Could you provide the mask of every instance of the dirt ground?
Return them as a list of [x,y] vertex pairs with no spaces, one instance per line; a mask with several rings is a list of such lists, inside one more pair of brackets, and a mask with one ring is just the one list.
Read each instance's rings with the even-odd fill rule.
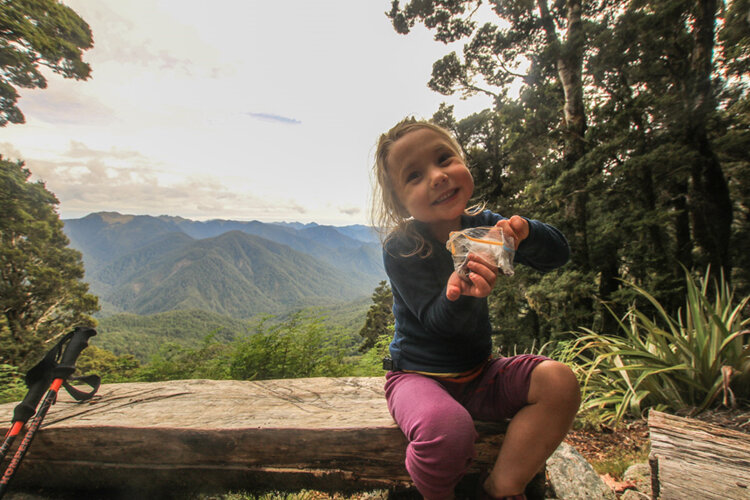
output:
[[[605,427],[595,430],[572,430],[564,440],[575,447],[590,463],[599,462],[613,456],[620,455],[629,451],[635,453],[649,442],[648,428],[646,419],[630,421],[613,429]],[[726,428],[750,434],[750,408],[745,407],[736,409],[716,409],[696,414],[688,410],[675,413],[679,416],[693,418]]]
[[625,424],[621,424],[616,430],[604,426],[597,430],[571,430],[564,441],[573,446],[591,463],[595,464],[629,452],[634,454],[647,445],[649,439],[647,422],[643,420],[636,420]]

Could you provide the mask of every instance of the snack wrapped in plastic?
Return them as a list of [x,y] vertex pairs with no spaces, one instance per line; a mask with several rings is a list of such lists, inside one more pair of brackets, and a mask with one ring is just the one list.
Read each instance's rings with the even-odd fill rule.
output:
[[452,253],[455,271],[463,278],[468,281],[469,270],[467,266],[469,252],[480,256],[489,263],[496,265],[499,271],[509,276],[514,274],[513,264],[515,244],[514,238],[504,235],[500,228],[492,226],[482,226],[451,232],[445,247]]

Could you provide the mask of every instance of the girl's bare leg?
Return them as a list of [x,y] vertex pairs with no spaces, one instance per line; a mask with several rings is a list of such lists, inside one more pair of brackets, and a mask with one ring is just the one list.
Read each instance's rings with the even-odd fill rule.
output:
[[577,413],[580,402],[580,392],[578,383],[572,371],[564,364],[552,360],[542,362],[532,371],[528,397],[528,405],[521,409],[510,421],[502,446],[495,464],[484,485],[485,491],[495,498],[523,493],[526,485],[541,468],[565,437]]

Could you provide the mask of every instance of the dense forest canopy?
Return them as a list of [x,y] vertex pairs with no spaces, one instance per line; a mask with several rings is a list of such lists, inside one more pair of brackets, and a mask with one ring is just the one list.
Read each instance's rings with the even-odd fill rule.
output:
[[[612,328],[612,317],[599,305],[603,303],[622,311],[634,297],[623,281],[643,286],[674,311],[684,303],[683,266],[698,272],[710,267],[715,274],[724,273],[743,294],[750,290],[750,176],[750,102],[748,94],[750,49],[750,2],[705,0],[562,1],[452,0],[393,2],[388,14],[396,31],[405,35],[419,22],[434,31],[437,42],[465,41],[461,55],[453,51],[434,63],[429,88],[446,95],[483,93],[493,96],[494,108],[459,120],[445,105],[432,118],[453,131],[466,150],[476,182],[476,194],[493,209],[508,216],[517,213],[554,223],[569,237],[573,253],[571,264],[545,277],[521,274],[519,286],[498,286],[494,295],[495,322],[511,335],[505,341],[545,340],[549,335],[582,327]],[[480,9],[490,7],[497,22],[476,22]],[[522,83],[517,99],[508,93],[512,82]]]

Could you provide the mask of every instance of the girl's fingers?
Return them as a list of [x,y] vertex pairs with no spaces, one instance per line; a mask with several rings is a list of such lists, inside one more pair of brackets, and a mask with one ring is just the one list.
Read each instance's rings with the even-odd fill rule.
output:
[[501,228],[503,232],[506,236],[513,237],[515,242],[515,247],[517,250],[519,243],[528,237],[530,231],[528,221],[522,217],[514,214],[510,219],[499,221],[496,225],[496,227]]
[[471,254],[468,266],[470,270],[469,279],[472,281],[468,291],[470,295],[478,297],[483,297],[488,296],[494,286],[495,281],[497,277],[497,267],[487,264],[484,260],[479,257]]
[[529,225],[527,220],[517,215],[513,215],[509,221],[510,226],[519,241],[526,239],[529,235]]
[[481,257],[470,253],[469,258],[468,266],[470,270],[480,275],[493,285],[498,273],[498,267],[489,263]]
[[472,281],[472,285],[468,294],[477,297],[484,297],[488,296],[492,289],[492,284],[488,283],[483,277],[476,273],[471,272],[469,276],[470,280]]

